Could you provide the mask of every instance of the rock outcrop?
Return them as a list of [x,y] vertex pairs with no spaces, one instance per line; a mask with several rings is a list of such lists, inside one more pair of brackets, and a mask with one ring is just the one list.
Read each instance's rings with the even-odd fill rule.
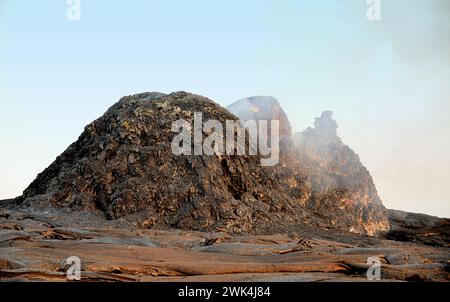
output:
[[[124,97],[101,117],[89,125],[77,140],[31,183],[22,196],[16,199],[15,208],[26,208],[36,212],[56,210],[73,217],[80,212],[86,212],[110,220],[120,221],[144,228],[178,228],[203,231],[220,230],[235,233],[259,233],[297,231],[304,228],[337,229],[363,234],[374,235],[389,228],[386,212],[378,197],[370,175],[350,148],[342,144],[336,133],[336,125],[329,112],[316,120],[315,127],[296,135],[294,146],[289,120],[277,100],[266,97],[253,97],[229,106],[243,120],[253,118],[257,120],[280,119],[280,132],[282,139],[282,150],[278,165],[268,167],[260,166],[262,155],[228,155],[223,152],[216,152],[211,155],[175,155],[171,147],[176,135],[172,128],[174,122],[181,119],[194,126],[196,113],[201,111],[203,121],[216,120],[225,126],[227,121],[237,121],[238,117],[207,98],[183,92],[168,94],[145,93]],[[195,142],[193,138],[188,144],[192,151]],[[211,133],[203,131],[203,140]]]
[[424,244],[434,246],[441,246],[450,247],[450,219],[446,218],[440,218],[424,214],[412,213],[396,210],[388,210],[390,224],[391,228],[385,237],[392,240],[423,243]]
[[18,200],[21,207],[31,207],[37,211],[52,208],[74,211],[82,210],[98,213],[109,219],[121,219],[140,227],[166,228],[171,227],[195,230],[225,230],[231,232],[259,232],[302,224],[308,216],[302,206],[310,191],[301,175],[286,165],[260,167],[260,155],[251,156],[227,155],[174,155],[170,146],[176,133],[171,131],[172,122],[181,119],[191,122],[195,112],[203,112],[203,121],[214,119],[225,125],[225,120],[237,120],[236,116],[207,98],[183,92],[178,92],[167,95],[159,93],[146,93],[125,97],[113,106],[100,118],[87,126],[79,138],[44,171],[35,179]]
[[329,220],[329,225],[345,228],[353,232],[374,235],[381,231],[387,231],[389,227],[388,215],[379,197],[371,176],[367,169],[363,166],[357,154],[340,140],[337,134],[337,123],[333,120],[331,111],[324,111],[321,116],[315,120],[314,128],[309,128],[294,135],[294,141],[299,159],[301,170],[307,171],[312,183],[312,194],[308,204],[309,209],[316,215]]
[[378,256],[382,263],[381,275],[382,281],[449,281],[449,249],[444,247],[433,247],[415,243],[409,243],[345,234],[333,231],[318,233],[319,229],[309,231],[304,234],[234,235],[218,232],[199,232],[184,230],[162,230],[126,228],[107,228],[100,224],[89,226],[69,223],[65,217],[55,216],[43,217],[34,213],[29,214],[2,209],[0,200],[0,281],[14,282],[29,281],[67,281],[68,262],[66,258],[73,254],[80,258],[82,266],[81,281],[103,281],[144,282],[161,281],[184,282],[214,282],[225,281],[229,282],[308,281],[368,281],[366,273],[371,264],[367,264],[367,257]]
[[272,97],[262,97],[254,96],[236,102],[226,107],[244,121],[252,119],[259,120],[279,119],[280,129],[281,162],[288,163],[294,170],[305,175],[309,178],[308,186],[312,188],[308,200],[304,205],[310,215],[309,225],[316,225],[321,228],[337,228],[361,234],[375,235],[388,230],[389,224],[386,211],[381,202],[369,172],[361,163],[358,156],[347,146],[343,144],[341,140],[337,135],[337,123],[333,120],[331,111],[325,111],[320,118],[315,119],[314,127],[298,133],[292,139],[290,122],[278,101]]

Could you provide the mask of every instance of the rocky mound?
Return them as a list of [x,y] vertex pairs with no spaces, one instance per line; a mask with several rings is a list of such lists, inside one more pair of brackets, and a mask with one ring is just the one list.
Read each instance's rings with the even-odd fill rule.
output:
[[[327,114],[316,121],[316,127],[296,135],[295,146],[290,135],[291,127],[284,111],[275,99],[254,97],[229,106],[242,117],[260,119],[279,119],[283,146],[278,165],[266,167],[261,166],[261,155],[229,155],[214,146],[213,155],[176,155],[171,148],[174,138],[180,134],[173,131],[173,123],[182,119],[195,129],[195,116],[201,111],[203,121],[216,120],[225,126],[227,121],[235,121],[239,118],[207,98],[183,92],[168,94],[144,93],[123,98],[98,119],[86,127],[78,140],[74,143],[37,177],[16,201],[16,207],[31,209],[34,213],[55,209],[72,217],[81,212],[146,228],[167,228],[171,227],[195,230],[219,230],[237,233],[250,233],[294,231],[311,227],[325,229],[332,228],[373,235],[388,228],[387,217],[369,174],[354,153],[337,138],[335,124]],[[195,150],[195,134],[190,133],[189,151]],[[212,133],[207,131],[200,135],[204,141]]]
[[337,123],[333,120],[331,111],[325,111],[314,123],[315,128],[309,128],[294,135],[294,140],[300,164],[300,169],[308,171],[312,185],[312,193],[307,206],[316,215],[328,220],[330,225],[348,229],[352,232],[374,234],[380,231],[387,231],[389,227],[388,215],[379,197],[371,176],[367,169],[362,164],[358,156],[347,145],[343,144],[341,140],[337,135]]
[[314,128],[310,128],[291,137],[291,125],[279,102],[274,97],[261,97],[255,96],[235,102],[227,108],[244,121],[251,119],[262,120],[279,119],[281,142],[281,161],[288,164],[299,173],[304,173],[309,179],[308,186],[312,188],[304,207],[308,211],[310,219],[309,223],[323,228],[337,228],[357,233],[373,235],[388,230],[389,226],[387,214],[378,196],[370,174],[360,161],[358,156],[347,146],[343,144],[337,134],[337,124],[332,118],[332,112],[325,111],[321,117],[316,119]]
[[75,211],[82,210],[98,213],[109,219],[122,219],[140,227],[150,227],[159,228],[172,227],[197,230],[226,230],[232,232],[257,232],[286,228],[305,223],[309,216],[302,206],[310,192],[302,176],[285,163],[272,167],[260,167],[260,156],[217,155],[174,155],[171,148],[172,141],[176,134],[171,129],[173,121],[183,119],[192,123],[194,112],[203,112],[203,121],[211,119],[220,120],[225,126],[225,120],[237,120],[237,117],[210,100],[203,97],[183,92],[179,92],[168,95],[157,93],[146,93],[124,97],[97,120],[87,126],[77,141],[73,144],[36,178],[17,200],[21,207],[30,207],[37,211],[49,208]]
[[[296,151],[292,138],[291,125],[287,116],[277,99],[270,96],[254,96],[242,99],[233,103],[227,107],[229,111],[238,117],[241,121],[246,122],[250,120],[256,121],[259,128],[259,121],[267,121],[267,131],[265,135],[268,143],[271,144],[270,140],[271,136],[271,129],[270,125],[272,120],[277,120],[279,124],[279,167],[277,173],[280,180],[289,179],[289,174],[294,172],[302,177],[303,182],[308,188],[307,192],[309,197],[311,184],[308,179],[308,171],[299,169],[298,157]],[[314,221],[316,217],[310,215],[307,222],[316,225]],[[258,130],[258,136],[265,133]],[[293,184],[287,184],[290,188]]]
[[446,218],[440,218],[428,215],[394,210],[388,210],[390,224],[391,228],[385,237],[389,239],[399,241],[416,242],[434,246],[443,246],[450,247],[450,219]]
[[[292,135],[291,130],[291,126],[287,116],[276,98],[269,96],[253,96],[235,102],[227,107],[229,111],[237,116],[243,121],[254,120],[256,121],[261,120],[279,120],[279,130],[280,140],[288,138],[290,139]],[[270,127],[268,127],[268,132],[270,131]]]

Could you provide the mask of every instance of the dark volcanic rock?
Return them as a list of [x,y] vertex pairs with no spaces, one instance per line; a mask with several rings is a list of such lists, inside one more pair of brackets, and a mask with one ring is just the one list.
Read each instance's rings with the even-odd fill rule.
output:
[[310,213],[308,224],[317,226],[321,228],[336,228],[362,234],[373,235],[388,230],[389,226],[386,211],[378,196],[370,174],[360,161],[358,156],[347,146],[343,144],[337,134],[337,124],[332,118],[332,112],[326,111],[315,122],[315,128],[310,128],[291,137],[291,126],[287,116],[276,99],[271,97],[251,97],[235,102],[227,108],[245,121],[252,119],[280,119],[281,153],[281,162],[286,163],[293,169],[308,176],[312,189],[304,208]]
[[312,194],[308,206],[317,216],[329,219],[330,224],[342,228],[347,227],[350,231],[360,233],[375,234],[380,231],[388,231],[389,225],[387,213],[378,195],[370,173],[362,164],[358,156],[349,147],[345,145],[337,135],[337,123],[333,120],[331,111],[325,111],[320,118],[316,119],[314,128],[309,128],[302,132],[298,133],[294,136],[294,142],[298,153],[301,170],[308,171],[312,184]]
[[395,210],[388,210],[391,228],[385,237],[392,240],[402,241],[417,242],[429,245],[438,246],[445,246],[449,247],[450,241],[450,219],[446,218],[440,218],[423,214],[411,213]]
[[85,210],[102,214],[109,219],[123,219],[141,227],[171,227],[206,230],[223,229],[234,232],[258,232],[275,228],[280,229],[305,223],[307,215],[302,205],[310,192],[301,175],[283,163],[273,167],[260,167],[260,156],[190,155],[177,156],[172,153],[171,143],[176,133],[171,131],[172,122],[179,119],[192,121],[194,112],[203,112],[203,121],[210,119],[220,120],[225,126],[225,120],[237,120],[237,117],[215,103],[203,97],[182,92],[168,95],[157,93],[146,93],[125,97],[113,106],[100,118],[87,126],[79,138],[44,171],[36,178],[19,199],[20,206],[43,210],[47,208],[58,209]]
[[[281,119],[280,126],[283,141],[279,164],[271,167],[260,166],[261,155],[174,155],[171,148],[172,139],[179,133],[172,132],[173,121],[184,119],[192,124],[195,112],[203,113],[203,122],[211,119],[218,120],[224,125],[226,120],[238,120],[236,116],[207,98],[183,92],[168,95],[157,93],[146,93],[125,97],[113,106],[101,117],[89,125],[77,140],[44,171],[37,177],[17,200],[20,208],[28,208],[35,212],[53,210],[69,213],[68,218],[78,217],[73,221],[84,221],[76,213],[90,213],[86,220],[94,221],[91,214],[141,227],[165,228],[170,227],[198,230],[225,230],[231,232],[266,232],[297,231],[306,227],[333,228],[364,234],[373,235],[388,228],[386,212],[379,199],[369,174],[354,153],[337,138],[335,122],[325,116],[317,120],[315,129],[309,129],[296,136],[296,147],[290,136],[290,125],[286,115],[277,101],[271,98],[251,98],[252,102],[240,101],[241,107],[250,106],[255,115],[245,116],[260,119]],[[241,116],[246,110],[239,110]]]

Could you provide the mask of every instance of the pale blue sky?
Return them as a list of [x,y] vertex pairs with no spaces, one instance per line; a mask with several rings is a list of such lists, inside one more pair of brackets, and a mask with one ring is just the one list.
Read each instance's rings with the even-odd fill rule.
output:
[[381,21],[369,22],[366,18],[366,0],[291,0],[215,1],[207,0],[125,1],[81,0],[81,21],[73,22],[66,20],[66,0],[29,1],[21,0],[0,0],[0,141],[0,199],[16,196],[80,134],[84,126],[99,116],[122,96],[145,91],[169,92],[183,90],[207,96],[225,106],[236,100],[253,95],[272,95],[278,98],[286,111],[296,131],[309,127],[324,108],[334,110],[340,135],[359,155],[372,174],[382,199],[387,207],[450,217],[450,121],[450,0],[382,0]]

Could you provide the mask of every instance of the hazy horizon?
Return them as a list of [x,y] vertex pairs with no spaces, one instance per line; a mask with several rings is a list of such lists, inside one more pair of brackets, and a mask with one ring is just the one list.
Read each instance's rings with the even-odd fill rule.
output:
[[339,126],[338,134],[359,156],[372,175],[380,197],[387,208],[450,217],[450,121],[450,0],[381,1],[381,21],[367,21],[365,0],[265,1],[230,1],[219,3],[204,1],[134,1],[130,3],[113,3],[105,0],[91,1],[81,0],[81,21],[66,20],[66,0],[48,1],[46,5],[31,1],[0,0],[0,101],[3,109],[0,121],[0,138],[3,143],[0,153],[0,200],[18,196],[38,174],[42,171],[80,135],[86,125],[100,116],[122,96],[147,91],[172,92],[182,90],[206,96],[225,107],[237,100],[254,95],[270,95],[278,99],[289,117],[294,133],[312,125],[323,110],[332,110]]

